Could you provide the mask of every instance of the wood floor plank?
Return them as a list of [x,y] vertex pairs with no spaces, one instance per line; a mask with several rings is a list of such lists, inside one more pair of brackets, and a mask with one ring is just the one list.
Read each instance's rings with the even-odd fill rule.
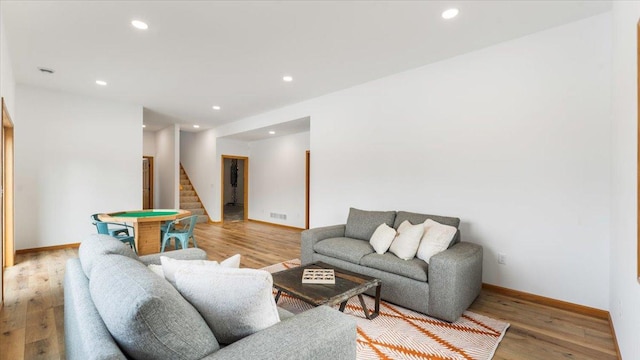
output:
[[10,360],[21,359],[25,358],[25,327],[12,330],[8,330],[2,329],[0,340],[0,360]]
[[26,330],[26,336],[25,340],[27,344],[35,342],[52,337],[56,334],[55,317],[53,308],[49,308],[44,310],[29,312],[27,313]]
[[[68,248],[59,250],[18,254],[15,266],[5,269],[5,304],[0,313],[0,359],[64,359],[64,307],[63,286],[64,270],[67,259],[77,257],[77,249]],[[511,324],[493,359],[543,360],[570,359],[604,360],[616,359],[614,343],[608,321],[484,290],[471,307],[471,311],[505,321]],[[253,222],[231,222],[222,224],[197,224],[194,234],[199,246],[207,252],[209,259],[219,261],[236,254],[241,254],[241,267],[259,268],[300,257],[300,230],[286,228]]]
[[57,344],[60,359],[65,359],[65,350],[64,327],[64,305],[60,305],[53,308],[55,320],[55,324]]
[[47,338],[31,343],[25,348],[25,352],[24,359],[43,360],[58,360],[62,359],[58,351],[57,346],[57,339],[53,338]]
[[25,328],[27,309],[27,295],[25,294],[26,290],[15,290],[5,293],[6,297],[4,307],[0,313],[0,325],[3,331],[8,331]]

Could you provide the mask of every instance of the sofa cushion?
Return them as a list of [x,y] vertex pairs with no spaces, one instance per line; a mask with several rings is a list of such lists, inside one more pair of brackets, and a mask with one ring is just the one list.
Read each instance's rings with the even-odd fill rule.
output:
[[350,210],[345,229],[345,237],[369,241],[375,231],[380,224],[385,223],[390,226],[393,226],[396,215],[396,211],[368,211],[350,208]]
[[296,315],[287,310],[280,307],[277,307],[278,314],[281,321],[288,319]]
[[399,275],[420,281],[427,281],[428,277],[428,263],[416,258],[409,260],[404,260],[399,258],[391,253],[388,252],[382,255],[374,253],[363,257],[360,261],[360,265]]
[[460,223],[460,219],[458,218],[433,215],[422,214],[403,211],[399,211],[395,217],[395,221],[393,227],[398,230],[399,225],[406,220],[413,224],[424,223],[427,219],[431,219],[441,224],[449,225],[458,228]]
[[140,262],[121,255],[110,255],[101,257],[99,262],[94,265],[90,282],[90,293],[96,308],[112,336],[122,350],[135,359],[199,359],[219,349],[218,342],[202,317],[178,292],[175,288],[155,274]]
[[337,238],[333,238],[322,240],[315,244],[313,248],[316,253],[336,258],[356,264],[359,264],[361,258],[366,255],[373,253],[374,251],[371,245],[367,242],[350,238],[341,237]]
[[109,235],[97,234],[92,234],[80,244],[78,252],[83,271],[88,278],[91,278],[91,272],[94,265],[101,261],[100,258],[105,255],[114,254],[122,255],[133,259],[138,260],[138,257],[129,245],[123,243],[119,240]]
[[265,270],[216,267],[199,267],[181,268],[175,275],[177,289],[201,314],[220,343],[225,344],[230,344],[252,334],[272,326],[280,321],[279,315],[272,291],[273,283],[271,274]]

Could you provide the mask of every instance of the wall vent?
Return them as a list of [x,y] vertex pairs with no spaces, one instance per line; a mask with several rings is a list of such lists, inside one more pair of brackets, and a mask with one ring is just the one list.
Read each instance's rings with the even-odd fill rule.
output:
[[272,213],[274,212],[270,213],[270,217],[272,218],[284,220],[288,219],[286,214]]

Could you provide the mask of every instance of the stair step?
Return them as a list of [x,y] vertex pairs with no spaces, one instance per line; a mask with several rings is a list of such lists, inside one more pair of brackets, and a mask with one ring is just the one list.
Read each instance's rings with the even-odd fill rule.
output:
[[202,207],[201,203],[199,202],[186,202],[180,204],[180,208],[185,209],[191,210],[194,209],[201,209]]
[[180,170],[180,208],[190,211],[194,215],[198,216],[197,223],[208,223],[209,219],[207,215],[205,215],[205,210],[200,202],[196,192],[189,180],[187,175],[185,171],[181,165]]

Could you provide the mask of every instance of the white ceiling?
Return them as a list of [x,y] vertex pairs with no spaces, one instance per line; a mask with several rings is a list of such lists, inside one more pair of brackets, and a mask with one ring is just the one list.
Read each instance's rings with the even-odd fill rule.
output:
[[[16,82],[141,105],[145,107],[144,120],[152,131],[170,123],[182,123],[184,130],[193,130],[192,125],[197,124],[206,129],[369,81],[610,10],[611,1],[308,1],[304,2],[280,1],[126,1],[2,1],[0,3]],[[446,22],[439,14],[452,5],[460,9],[460,16]],[[141,19],[149,24],[149,30],[141,31],[129,25],[132,19]],[[37,67],[55,68],[55,75],[44,75]],[[286,74],[293,76],[294,82],[284,83],[281,77]],[[96,79],[107,80],[108,86],[102,87],[95,84]],[[216,112],[211,105],[219,105],[223,108]]]

